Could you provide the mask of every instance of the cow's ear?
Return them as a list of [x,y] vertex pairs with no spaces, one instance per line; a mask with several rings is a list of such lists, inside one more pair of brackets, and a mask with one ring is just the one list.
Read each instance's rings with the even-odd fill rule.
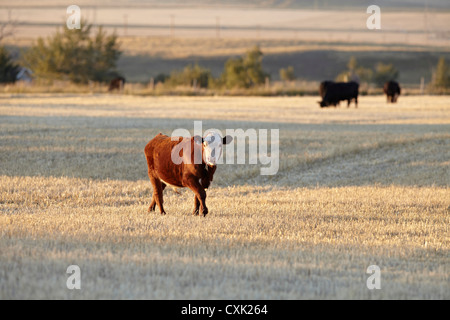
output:
[[196,134],[193,138],[194,142],[198,144],[202,144],[203,142],[203,138],[201,136],[197,135]]
[[232,136],[228,135],[226,135],[223,139],[223,144],[228,144],[232,142],[233,138]]

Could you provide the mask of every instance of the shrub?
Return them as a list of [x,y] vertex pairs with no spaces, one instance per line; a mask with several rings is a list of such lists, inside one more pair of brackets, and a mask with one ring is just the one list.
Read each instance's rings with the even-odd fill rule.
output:
[[37,77],[49,79],[67,79],[76,83],[87,83],[89,80],[94,81],[108,81],[116,74],[116,63],[121,53],[118,49],[117,38],[116,34],[107,35],[100,26],[92,38],[91,35],[92,26],[82,21],[80,29],[71,29],[64,28],[45,40],[41,38],[25,53],[24,58],[25,63],[34,73]]
[[373,72],[370,68],[366,68],[360,65],[359,64],[354,56],[352,56],[349,61],[347,65],[347,70],[339,74],[335,79],[337,81],[341,81],[345,82],[350,81],[364,82],[368,83],[372,82],[373,78]]
[[221,82],[226,88],[249,88],[258,85],[264,84],[268,74],[262,70],[262,60],[263,54],[259,47],[256,46],[248,51],[245,56],[236,58],[231,58],[226,61],[220,83]]
[[294,71],[294,68],[291,66],[286,67],[288,68],[281,68],[279,72],[281,80],[286,81],[293,81],[296,79]]
[[209,81],[211,77],[211,73],[210,70],[199,66],[198,63],[194,65],[189,65],[185,67],[182,71],[176,71],[172,72],[169,78],[165,79],[165,83],[166,83],[170,86],[177,86],[181,85],[188,86],[193,86],[203,88],[207,88],[209,84]]
[[447,89],[450,85],[450,70],[446,62],[444,57],[441,57],[438,62],[437,66],[434,72],[433,73],[431,85],[431,89],[434,91],[441,91]]

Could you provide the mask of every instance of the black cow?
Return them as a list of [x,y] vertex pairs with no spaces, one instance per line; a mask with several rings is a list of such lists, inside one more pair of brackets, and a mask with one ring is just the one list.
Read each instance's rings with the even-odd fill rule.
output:
[[354,99],[356,109],[358,103],[357,98],[358,100],[359,83],[351,81],[353,82],[339,82],[335,83],[331,82],[326,83],[326,91],[323,97],[321,102],[319,102],[320,107],[336,106],[340,101],[347,100],[348,104],[347,107],[349,107],[352,99]]
[[[333,81],[322,81],[319,87],[319,94],[322,99],[323,100],[327,91],[328,86],[334,83]],[[333,105],[336,106],[336,104]],[[338,102],[337,104],[339,104]]]
[[384,86],[383,90],[387,97],[387,102],[396,103],[398,98],[401,93],[401,89],[398,83],[394,81],[389,81],[385,83]]

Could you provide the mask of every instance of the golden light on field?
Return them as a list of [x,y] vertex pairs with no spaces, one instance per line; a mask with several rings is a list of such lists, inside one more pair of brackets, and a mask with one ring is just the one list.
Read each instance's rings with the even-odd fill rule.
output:
[[[450,200],[449,184],[450,98],[435,96],[402,96],[397,106],[387,105],[383,96],[361,96],[359,108],[319,109],[316,98],[146,97],[107,95],[48,94],[0,95],[0,298],[66,298],[241,299],[363,298],[376,299],[448,299]],[[188,189],[179,194],[165,190],[166,216],[146,213],[152,193],[143,152],[144,145],[159,132],[169,134],[176,128],[193,129],[193,120],[203,120],[203,128],[280,129],[280,171],[274,176],[259,176],[259,165],[220,165],[206,200],[210,213],[206,218],[192,217],[193,195]],[[82,290],[68,291],[66,268],[73,264],[79,265],[82,273]],[[373,263],[381,267],[382,290],[368,290],[366,268]]]

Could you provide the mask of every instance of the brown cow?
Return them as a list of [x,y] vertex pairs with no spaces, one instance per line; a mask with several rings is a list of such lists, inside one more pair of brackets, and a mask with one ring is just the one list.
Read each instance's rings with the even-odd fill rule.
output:
[[169,137],[160,133],[151,140],[145,147],[145,152],[148,168],[148,175],[153,187],[153,196],[148,211],[154,211],[158,204],[161,214],[166,214],[163,205],[163,191],[167,185],[176,188],[188,187],[194,192],[195,196],[194,201],[195,205],[193,215],[199,215],[200,210],[205,217],[208,212],[205,202],[206,196],[206,190],[213,179],[217,161],[221,155],[223,144],[229,144],[232,140],[232,136],[227,136],[223,138],[218,133],[210,133],[203,138],[199,136],[195,136],[191,138],[175,137]]
[[110,83],[108,90],[108,92],[112,92],[114,90],[123,91],[124,86],[126,81],[124,77],[119,76],[111,80]]

